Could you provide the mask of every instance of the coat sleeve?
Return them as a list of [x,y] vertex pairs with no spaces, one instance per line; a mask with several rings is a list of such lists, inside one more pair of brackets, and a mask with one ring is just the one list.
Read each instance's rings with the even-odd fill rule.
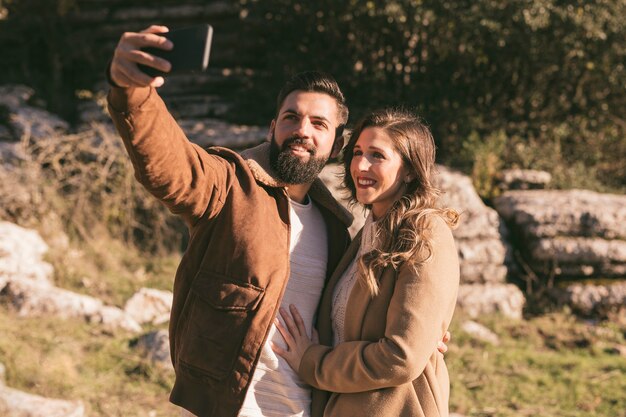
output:
[[229,179],[232,175],[233,167],[229,162],[217,156],[208,154],[204,149],[188,141],[184,133],[169,112],[154,88],[141,88],[127,89],[111,87],[108,97],[108,110],[119,133],[133,165],[136,179],[152,194],[164,203],[172,213],[179,215],[191,226],[206,213],[210,216],[218,212],[222,205],[229,186]]
[[414,380],[421,374],[448,327],[455,307],[459,281],[459,270],[458,257],[451,231],[441,219],[437,218],[433,223],[433,257],[416,273],[408,267],[400,269],[388,310],[384,337],[377,341],[351,341],[342,343],[333,348],[315,344],[305,351],[298,373],[305,382],[316,388],[332,392],[345,393],[361,392],[381,388],[398,386]]

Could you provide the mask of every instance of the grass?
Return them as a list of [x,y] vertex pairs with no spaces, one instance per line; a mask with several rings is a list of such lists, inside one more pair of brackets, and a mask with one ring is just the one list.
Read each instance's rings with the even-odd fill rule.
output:
[[123,307],[127,300],[142,287],[154,288],[164,290],[171,290],[176,269],[181,256],[177,254],[163,255],[144,254],[133,246],[109,237],[102,237],[84,244],[81,249],[75,248],[51,248],[45,259],[53,265],[55,272],[53,277],[56,286],[80,293],[90,295],[101,299],[105,304]]
[[64,321],[50,317],[28,318],[20,317],[3,306],[0,311],[0,360],[7,368],[6,382],[7,386],[42,396],[72,400],[83,400],[88,416],[172,416],[177,412],[167,399],[173,379],[173,372],[149,363],[129,346],[135,335],[123,333],[112,335],[101,332],[95,328],[77,320]]
[[[613,353],[611,347],[625,344],[626,325],[615,322],[594,323],[578,319],[567,312],[556,312],[522,321],[516,321],[493,315],[481,318],[480,322],[494,331],[500,338],[499,347],[479,341],[459,329],[465,317],[458,313],[452,327],[453,339],[446,357],[451,376],[451,409],[469,417],[510,416],[575,417],[591,416],[626,417],[626,358]],[[84,401],[89,416],[175,416],[178,410],[167,401],[173,380],[172,372],[150,363],[130,347],[136,336],[123,332],[109,334],[78,320],[61,320],[50,317],[34,318],[18,317],[15,312],[3,306],[0,310],[0,360],[7,367],[7,385],[22,390],[42,396]],[[157,268],[169,269],[169,261]]]
[[452,380],[451,409],[468,416],[542,416],[547,417],[626,416],[626,358],[613,353],[611,347],[625,343],[626,326],[608,322],[596,323],[582,321],[566,312],[558,312],[521,321],[514,321],[496,316],[481,318],[481,322],[495,332],[500,338],[499,347],[475,340],[460,330],[459,324],[463,319],[462,315],[456,318],[452,331],[455,338],[446,357]]

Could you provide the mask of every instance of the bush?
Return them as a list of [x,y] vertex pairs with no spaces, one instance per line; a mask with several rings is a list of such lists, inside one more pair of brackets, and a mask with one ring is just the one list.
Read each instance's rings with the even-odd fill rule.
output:
[[[619,0],[598,0],[561,3],[550,0],[511,1],[485,0],[446,1],[424,0],[309,2],[240,0],[252,34],[264,41],[259,62],[265,63],[254,96],[263,97],[263,91],[276,91],[284,74],[312,68],[322,69],[334,74],[346,91],[354,114],[385,105],[402,104],[417,108],[432,125],[443,161],[453,165],[462,165],[461,151],[471,145],[462,142],[472,136],[487,138],[499,131],[512,140],[506,146],[533,147],[532,155],[545,155],[563,164],[545,166],[558,178],[563,177],[562,186],[581,184],[602,184],[605,189],[626,190],[626,122],[622,113],[626,105],[626,71],[624,67],[626,35],[626,3]],[[503,152],[503,164],[525,166],[524,156],[513,151]],[[586,179],[578,179],[582,170]]]

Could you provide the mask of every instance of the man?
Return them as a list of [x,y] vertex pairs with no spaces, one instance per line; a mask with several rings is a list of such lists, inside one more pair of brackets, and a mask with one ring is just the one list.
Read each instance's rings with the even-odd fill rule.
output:
[[[139,33],[125,33],[118,42],[108,74],[111,87],[108,97],[110,113],[133,163],[136,178],[174,213],[182,217],[190,229],[190,241],[176,274],[170,326],[171,355],[177,378],[169,400],[198,416],[296,416],[321,415],[322,410],[316,407],[310,391],[284,361],[273,353],[269,343],[283,344],[272,323],[280,306],[297,305],[310,329],[326,281],[349,243],[348,227],[352,217],[335,200],[317,176],[329,157],[336,156],[343,145],[342,130],[349,116],[344,97],[333,78],[315,72],[298,74],[284,86],[278,96],[276,116],[269,126],[268,142],[239,154],[224,148],[203,149],[189,142],[154,89],[164,83],[163,77],[153,78],[139,71],[136,64],[144,64],[168,72],[170,63],[139,50],[145,47],[172,48],[171,42],[157,34],[168,32],[165,26],[153,26]],[[330,295],[325,293],[321,304],[330,303]],[[321,342],[330,344],[329,335],[321,335]]]

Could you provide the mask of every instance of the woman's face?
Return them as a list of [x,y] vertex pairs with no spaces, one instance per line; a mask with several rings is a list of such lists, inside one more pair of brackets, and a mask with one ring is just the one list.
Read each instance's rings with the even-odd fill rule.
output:
[[356,198],[362,205],[371,205],[373,214],[375,219],[382,217],[395,201],[401,197],[405,189],[405,181],[408,175],[408,171],[404,165],[400,154],[396,149],[392,140],[383,128],[369,127],[362,131],[355,144],[353,151],[353,156],[350,166],[350,171],[356,190]]

